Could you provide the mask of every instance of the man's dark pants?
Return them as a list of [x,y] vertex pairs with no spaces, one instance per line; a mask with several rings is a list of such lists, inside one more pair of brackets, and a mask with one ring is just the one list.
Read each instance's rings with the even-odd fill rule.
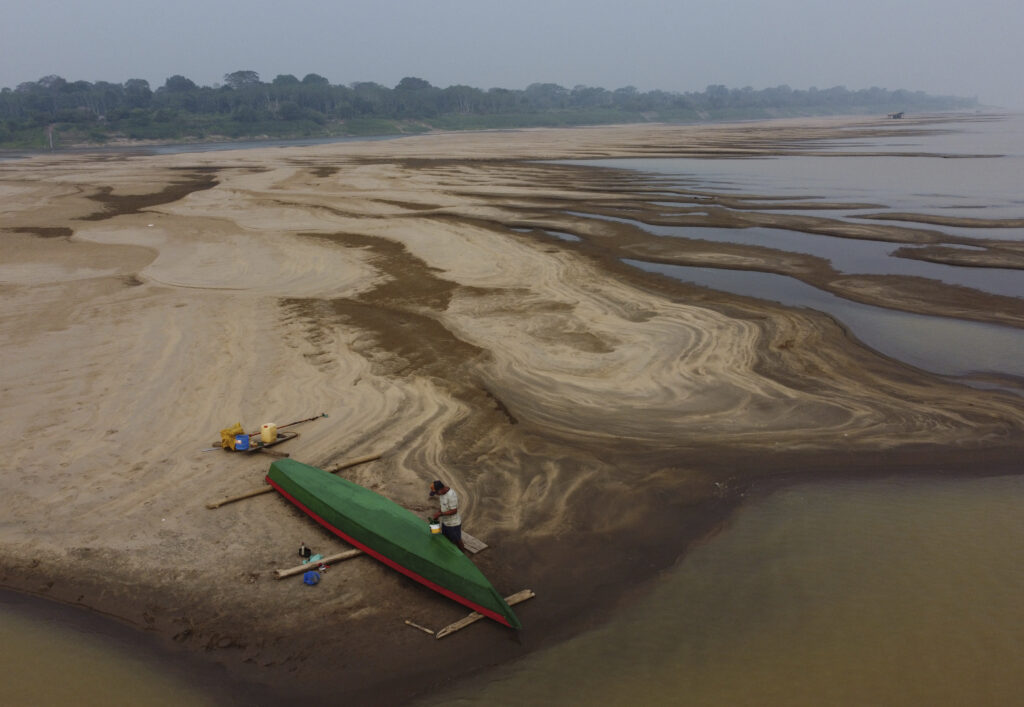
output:
[[461,525],[453,526],[442,525],[441,529],[443,534],[454,544],[458,546],[461,542],[462,538],[462,530]]

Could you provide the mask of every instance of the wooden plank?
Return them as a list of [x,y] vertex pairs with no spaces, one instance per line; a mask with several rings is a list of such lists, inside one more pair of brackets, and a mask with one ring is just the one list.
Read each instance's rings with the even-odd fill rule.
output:
[[381,454],[376,454],[356,459],[342,464],[332,469],[328,470],[328,473],[335,473],[358,465],[379,459],[384,455]]
[[[468,616],[445,627],[436,632],[435,639],[439,640],[468,626],[484,618],[483,615],[477,612],[472,612]],[[531,589],[526,589],[505,598],[506,603],[510,606],[520,603],[536,596]]]
[[[251,490],[242,494],[235,496],[226,498],[219,501],[205,504],[208,509],[215,509],[228,504],[272,491],[273,487],[268,484],[260,488]],[[381,458],[382,454],[376,454],[350,461],[330,470],[329,473],[335,473],[355,466],[373,461]]]
[[330,564],[346,560],[364,554],[362,550],[352,549],[337,554],[325,557],[316,562],[309,562],[292,568],[275,570],[275,579],[281,579],[287,577],[296,575],[315,568],[322,564]]
[[489,547],[484,542],[473,536],[463,531],[462,536],[464,547],[471,553],[476,554]]

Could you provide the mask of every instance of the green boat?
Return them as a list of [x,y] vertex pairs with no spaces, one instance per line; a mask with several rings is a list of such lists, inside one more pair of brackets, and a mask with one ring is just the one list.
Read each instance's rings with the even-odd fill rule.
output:
[[290,459],[282,459],[272,463],[266,479],[277,491],[320,524],[347,542],[401,573],[499,623],[517,629],[522,625],[506,602],[468,557],[443,535],[431,533],[425,519],[372,491],[328,472]]

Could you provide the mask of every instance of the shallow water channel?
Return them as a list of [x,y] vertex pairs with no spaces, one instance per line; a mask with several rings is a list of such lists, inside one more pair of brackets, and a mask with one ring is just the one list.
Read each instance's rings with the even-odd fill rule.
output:
[[[833,142],[821,156],[802,155],[752,159],[611,159],[571,162],[656,174],[665,185],[725,194],[738,193],[790,198],[809,207],[785,212],[852,221],[865,213],[903,212],[973,218],[1024,218],[1024,116],[1016,115],[976,122],[940,125],[938,134]],[[866,345],[888,356],[941,375],[964,376],[973,374],[1024,377],[1024,331],[1008,327],[903,312],[849,301],[792,278],[770,273],[664,265],[627,260],[636,267],[709,288],[822,311],[838,320]],[[625,219],[609,219],[629,223],[655,235],[758,246],[820,257],[841,273],[916,276],[1005,296],[1024,298],[1024,270],[958,267],[891,256],[899,244],[825,236],[775,228],[738,229],[650,225]],[[1024,228],[950,227],[924,223],[875,221],[948,234],[952,243],[967,238],[1024,242]],[[827,154],[849,148],[853,151],[893,151],[931,154],[936,156],[843,156]],[[815,209],[814,202],[879,204],[875,209]],[[1019,393],[1022,387],[1010,381],[1007,388]]]
[[941,375],[958,376],[984,372],[1024,377],[1024,330],[942,317],[921,315],[852,302],[787,276],[758,272],[678,266],[630,261],[625,262],[650,272],[656,272],[705,287],[777,302],[791,306],[809,308],[829,314],[842,323],[863,343],[885,355]]

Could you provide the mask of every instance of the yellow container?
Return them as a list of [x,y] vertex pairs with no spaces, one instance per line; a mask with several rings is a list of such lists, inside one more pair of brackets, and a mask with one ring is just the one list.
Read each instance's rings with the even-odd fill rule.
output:
[[441,534],[441,527],[439,523],[430,523],[430,530],[431,534]]
[[264,423],[261,428],[261,441],[265,444],[273,443],[277,437],[277,428],[275,423]]

